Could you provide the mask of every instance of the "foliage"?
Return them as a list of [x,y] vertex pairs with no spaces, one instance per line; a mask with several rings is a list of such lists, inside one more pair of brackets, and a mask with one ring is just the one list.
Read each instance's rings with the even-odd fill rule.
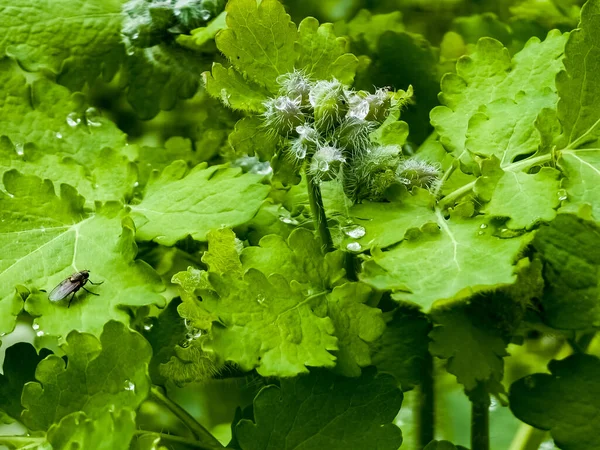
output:
[[[426,2],[421,0],[282,2],[278,0],[123,0],[98,1],[0,0],[0,274],[0,335],[6,348],[0,384],[0,420],[23,433],[0,430],[0,444],[11,448],[160,449],[164,448],[307,449],[456,449],[488,447],[490,416],[504,418],[489,448],[530,450],[541,446],[543,432],[514,431],[521,421],[548,432],[558,449],[597,448],[598,343],[594,335],[600,323],[600,79],[600,0],[527,0]],[[51,289],[85,269],[90,280],[69,299],[49,300]],[[471,416],[470,445],[459,420]]]

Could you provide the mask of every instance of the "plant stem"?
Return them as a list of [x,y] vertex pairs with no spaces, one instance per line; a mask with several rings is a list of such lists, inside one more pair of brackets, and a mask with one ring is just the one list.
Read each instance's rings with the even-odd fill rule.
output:
[[207,446],[199,441],[188,439],[178,436],[162,433],[152,431],[142,430],[135,430],[134,435],[140,436],[149,434],[158,436],[162,440],[180,444],[196,448],[203,450],[213,450],[215,447]]
[[435,415],[435,406],[434,375],[433,356],[427,351],[423,364],[423,368],[421,382],[419,387],[418,406],[418,440],[417,447],[421,450],[434,439]]
[[542,443],[548,436],[548,432],[534,428],[526,424],[522,424],[519,428],[509,448],[509,450],[537,450]]
[[489,414],[490,398],[483,383],[479,383],[475,389],[470,394],[470,399],[472,403],[471,428],[471,446],[472,450],[490,450],[489,437]]
[[159,403],[165,406],[188,427],[198,440],[198,445],[202,444],[208,449],[220,449],[224,448],[222,444],[207,430],[199,423],[186,411],[161,392],[157,387],[153,386],[151,389],[151,397]]
[[327,218],[323,204],[322,196],[320,186],[317,180],[311,175],[307,168],[306,173],[306,177],[309,202],[314,223],[321,240],[322,248],[324,253],[330,252],[334,249],[330,231],[327,222]]

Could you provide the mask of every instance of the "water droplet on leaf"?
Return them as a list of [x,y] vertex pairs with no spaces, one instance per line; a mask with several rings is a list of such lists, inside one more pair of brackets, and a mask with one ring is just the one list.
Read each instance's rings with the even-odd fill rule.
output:
[[19,156],[23,156],[24,154],[24,145],[21,143],[16,143],[14,147],[16,152]]
[[45,332],[44,334],[44,331],[40,330],[36,332],[37,337],[41,337],[44,336]]
[[79,114],[75,112],[72,112],[67,115],[66,121],[69,126],[74,128],[78,126],[81,122],[81,118]]
[[298,221],[289,217],[284,216],[280,216],[279,219],[282,222],[289,225],[298,225],[299,223]]
[[202,20],[204,21],[208,21],[211,17],[211,13],[209,10],[203,9],[199,11],[199,14]]
[[566,201],[568,198],[568,194],[566,190],[567,189],[561,189],[557,191],[559,201]]
[[135,384],[129,380],[127,378],[124,383],[124,389],[128,391],[135,392]]
[[58,131],[55,135],[57,139],[62,139],[63,137],[63,135],[59,132]]
[[90,107],[86,109],[85,113],[86,123],[90,126],[94,127],[98,127],[102,125],[102,122],[99,120],[101,116],[101,112],[96,108],[94,107]]
[[482,229],[486,229],[488,226],[487,224],[483,223],[480,225],[481,230]]
[[345,234],[351,238],[356,239],[357,239],[361,238],[365,236],[366,232],[365,228],[359,225],[350,225],[352,226],[345,227],[343,230],[344,234]]
[[32,326],[33,330],[37,330],[35,331],[39,330],[40,327],[39,324],[35,323]]
[[361,246],[358,242],[354,242],[347,244],[346,249],[353,252],[357,252],[361,251],[362,247]]

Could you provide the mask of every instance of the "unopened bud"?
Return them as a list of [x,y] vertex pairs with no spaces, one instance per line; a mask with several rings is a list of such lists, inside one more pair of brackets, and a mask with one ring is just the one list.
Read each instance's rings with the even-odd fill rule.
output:
[[265,110],[263,117],[265,121],[265,127],[270,131],[286,136],[294,130],[298,126],[302,125],[305,120],[304,114],[301,109],[301,97],[293,98],[285,96],[281,96],[276,98],[270,99],[264,102]]
[[314,110],[314,118],[316,127],[322,131],[330,130],[339,124],[347,114],[349,106],[344,86],[339,81],[335,79],[331,81],[320,81],[315,84],[310,91],[309,96],[310,103]]

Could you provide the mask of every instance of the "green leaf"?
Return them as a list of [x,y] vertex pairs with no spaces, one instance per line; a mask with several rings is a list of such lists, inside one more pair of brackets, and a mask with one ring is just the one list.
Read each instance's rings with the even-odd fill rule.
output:
[[[199,315],[203,312],[204,320],[210,322],[218,320],[201,339],[203,349],[214,353],[223,360],[237,364],[243,371],[255,369],[261,376],[291,376],[308,372],[306,366],[321,367],[334,367],[336,358],[329,352],[338,349],[333,323],[330,318],[320,316],[315,312],[325,299],[323,293],[305,297],[295,283],[291,285],[283,276],[275,274],[268,277],[254,269],[249,269],[241,280],[230,274],[220,275],[209,273],[209,281],[217,295],[204,292],[201,303],[197,304]],[[189,283],[185,290],[193,294],[195,286]],[[197,287],[202,287],[201,278],[196,277]]]
[[448,359],[447,371],[455,375],[459,383],[463,384],[468,391],[476,389],[478,382],[494,381],[498,382],[502,380],[504,366],[503,358],[508,355],[506,348],[508,343],[499,330],[495,329],[488,316],[492,305],[487,305],[488,309],[482,308],[453,308],[434,311],[433,318],[436,324],[430,334],[432,342],[428,346],[433,355],[441,358]]
[[576,354],[559,361],[553,359],[548,366],[551,374],[535,374],[522,378],[511,385],[510,392],[510,408],[517,418],[537,428],[550,431],[558,447],[562,449],[575,450],[585,450],[600,447],[600,437],[596,432],[600,422],[600,404],[598,398],[600,374],[600,360],[595,356],[583,354]]
[[[8,312],[17,313],[14,294],[15,286],[22,285],[29,287],[31,294],[27,299],[26,310],[35,317],[41,333],[65,337],[73,328],[99,334],[107,321],[113,319],[129,323],[129,316],[122,306],[164,305],[165,299],[158,294],[163,288],[157,274],[145,263],[135,260],[136,252],[133,223],[120,204],[110,203],[98,207],[94,214],[83,210],[84,199],[71,187],[63,184],[57,197],[51,181],[22,175],[15,171],[4,173],[4,184],[9,194],[0,194],[0,208],[5,216],[0,225],[0,244],[4,250],[0,263],[0,306],[3,310],[2,328],[9,332],[15,321]],[[38,291],[44,288],[48,293],[65,278],[82,269],[90,269],[92,282],[104,281],[103,285],[94,288],[101,296],[96,298],[82,291],[68,309],[65,302],[55,303],[48,301],[47,294]]]
[[302,228],[296,228],[290,235],[287,241],[278,235],[268,235],[261,239],[258,247],[248,247],[243,250],[241,258],[245,270],[252,268],[256,269],[268,276],[275,274],[283,275],[289,283],[296,282],[307,288],[314,294],[318,293],[332,286],[344,276],[343,262],[344,253],[337,251],[323,255],[320,241],[313,232]]
[[15,420],[19,420],[23,408],[21,404],[21,395],[24,385],[28,382],[34,380],[35,369],[39,362],[47,356],[50,352],[44,349],[38,354],[33,346],[27,343],[20,342],[6,349],[6,352],[3,367],[3,375],[0,375],[0,408],[7,414]]
[[226,68],[219,63],[213,63],[211,71],[203,73],[203,79],[207,92],[212,96],[221,100],[225,106],[235,110],[245,111],[259,113],[263,112],[265,108],[263,104],[269,98],[269,93],[259,85],[243,78],[243,76],[232,67]]
[[229,136],[229,143],[234,151],[236,156],[243,157],[246,155],[253,156],[257,156],[263,161],[268,161],[272,159],[276,152],[279,138],[268,131],[259,117],[253,116],[251,117],[246,117],[237,122],[233,131]]
[[25,407],[22,415],[23,422],[34,431],[46,429],[69,414],[80,411],[95,419],[102,417],[107,407],[136,409],[149,393],[150,383],[147,369],[152,353],[151,348],[147,341],[137,333],[129,330],[122,323],[111,321],[105,325],[104,330],[99,340],[92,335],[73,331],[67,336],[66,343],[61,346],[68,359],[67,364],[62,358],[52,355],[43,360],[37,367],[35,376],[38,382],[26,383],[21,401]]
[[429,340],[428,335],[432,327],[430,322],[424,314],[414,309],[404,308],[399,308],[392,313],[386,313],[386,328],[380,341],[376,345],[373,356],[373,363],[377,368],[379,372],[386,372],[392,374],[400,385],[403,391],[407,391],[420,384],[424,375],[423,370],[424,360],[429,357]]
[[358,379],[340,377],[321,371],[305,376],[281,380],[281,387],[271,385],[262,389],[254,401],[254,422],[247,419],[240,420],[235,429],[239,444],[243,450],[275,449],[282,450],[291,449],[302,450],[325,448],[332,450],[354,448],[372,448],[375,442],[378,450],[396,450],[402,443],[402,433],[392,422],[402,403],[402,393],[396,388],[393,377],[383,374],[375,377],[373,370],[368,370]]
[[460,58],[456,67],[456,74],[446,74],[442,80],[441,106],[434,108],[431,112],[431,121],[440,136],[440,140],[445,147],[459,157],[466,147],[475,154],[494,154],[505,164],[511,163],[516,156],[535,152],[540,138],[530,131],[537,116],[544,107],[553,106],[557,99],[554,83],[555,75],[563,68],[561,59],[566,37],[553,30],[543,42],[533,37],[523,49],[512,58],[500,42],[490,38],[483,38],[479,41],[474,54]]
[[560,152],[559,165],[566,176],[561,185],[566,189],[567,195],[567,201],[563,205],[560,211],[565,212],[577,213],[582,208],[591,208],[592,215],[596,221],[600,221],[600,151],[596,148],[589,149],[565,150]]
[[59,81],[73,90],[81,90],[86,82],[92,84],[101,74],[107,81],[113,77],[125,55],[120,34],[122,18],[121,14],[122,0],[109,0],[97,3],[83,0],[26,0],[16,3],[6,0],[1,0],[0,33],[5,37],[0,44],[0,52],[18,60],[20,65],[30,71],[47,69],[56,74],[60,74]]
[[402,19],[402,14],[399,10],[386,14],[372,14],[369,10],[363,9],[356,14],[348,23],[336,23],[336,30],[338,33],[348,35],[351,39],[352,48],[358,53],[375,53],[377,50],[377,45],[382,34],[389,31],[396,32],[403,32],[405,29]]
[[177,36],[176,41],[178,44],[196,51],[202,51],[208,46],[207,44],[212,43],[218,31],[226,28],[226,13],[222,11],[219,15],[209,22],[207,26],[194,29],[191,31],[191,35],[181,34]]
[[361,373],[361,368],[371,364],[371,347],[382,335],[386,327],[381,310],[369,305],[373,292],[367,285],[360,283],[347,283],[334,289],[327,297],[327,312],[334,325],[338,339],[337,363],[335,369],[337,373],[345,376],[358,377]]
[[600,248],[600,228],[597,224],[569,214],[559,214],[551,224],[539,228],[532,245],[541,255],[544,265],[544,278],[546,283],[542,300],[544,320],[553,327],[561,329],[583,329],[600,326],[600,255],[591,249]]
[[66,183],[76,186],[87,198],[90,205],[95,200],[124,200],[132,191],[136,173],[125,152],[126,136],[110,120],[99,116],[95,108],[88,108],[79,96],[73,95],[65,88],[55,84],[44,78],[39,78],[30,83],[14,63],[5,58],[0,61],[0,83],[3,87],[5,100],[0,103],[0,128],[3,136],[0,148],[0,173],[13,168],[25,173],[49,178],[58,183]]
[[597,77],[600,72],[600,33],[598,27],[598,21],[600,17],[600,2],[596,0],[589,0],[582,9],[579,29],[572,31],[565,48],[564,70],[557,76],[556,83],[560,98],[558,105],[558,116],[563,127],[563,146],[573,149],[577,148],[586,142],[594,141],[600,137],[600,106],[597,100],[600,95],[600,84]]
[[345,38],[336,37],[332,24],[328,23],[320,25],[314,17],[307,17],[299,24],[298,31],[297,49],[299,56],[296,66],[305,70],[310,77],[317,80],[324,80],[334,78],[347,85],[352,84],[359,60],[351,53],[347,53],[348,45]]
[[258,84],[265,87],[269,92],[277,92],[278,88],[276,80],[279,75],[292,71],[296,57],[294,46],[297,36],[296,28],[278,0],[264,0],[258,5],[256,0],[233,0],[228,2],[226,9],[227,15],[226,21],[228,28],[219,32],[216,37],[217,47],[230,61],[237,70]]
[[438,215],[437,225],[427,224],[422,231],[388,251],[374,250],[372,259],[363,264],[363,270],[360,279],[379,289],[391,289],[396,291],[392,296],[398,300],[415,302],[427,311],[436,301],[468,298],[478,292],[486,291],[514,283],[516,279],[513,266],[531,237],[526,235],[505,239],[495,236],[501,232],[480,217],[468,219],[452,217],[448,220]]
[[[347,246],[350,241],[359,243],[363,249],[382,248],[387,248],[403,240],[408,230],[415,228],[419,228],[427,223],[435,223],[436,217],[433,208],[434,199],[430,192],[423,189],[416,189],[414,195],[406,192],[399,198],[389,203],[366,202],[352,206],[350,210],[350,218],[354,226],[350,225],[344,230],[346,234],[344,242]],[[364,228],[364,235],[356,239],[352,238],[353,233],[356,237],[356,226]]]
[[136,238],[143,240],[152,240],[164,245],[172,245],[189,235],[196,240],[205,241],[209,230],[225,227],[234,227],[245,223],[255,215],[269,190],[269,186],[259,183],[265,176],[254,174],[242,174],[240,169],[221,166],[207,167],[205,163],[198,165],[188,173],[186,164],[182,161],[176,161],[165,169],[160,175],[155,174],[147,185],[143,200],[137,205],[132,206],[132,213],[137,229]]
[[179,99],[188,99],[194,96],[199,89],[201,78],[201,73],[209,68],[211,62],[199,57],[197,53],[193,51],[175,44],[163,43],[149,48],[137,49],[134,54],[127,56],[123,84],[127,84],[127,99],[133,107],[140,118],[144,120],[153,118],[162,110],[170,110],[175,107]]
[[242,276],[242,265],[240,261],[240,256],[243,246],[242,242],[237,239],[235,234],[229,229],[213,230],[208,233],[209,249],[202,257],[202,262],[208,266],[210,272],[221,275],[227,273],[239,276]]
[[64,417],[60,421],[52,426],[48,431],[47,439],[54,450],[68,450],[76,448],[91,450],[128,450],[136,430],[135,413],[129,409],[112,410],[106,409],[91,419],[84,412],[75,412]]
[[459,445],[460,446],[456,446],[451,443],[451,442],[443,440],[439,441],[435,440],[437,441],[432,441],[423,449],[426,450],[469,450],[464,447]]
[[560,173],[556,170],[545,166],[537,173],[532,175],[521,172],[507,172],[500,178],[490,201],[484,207],[485,213],[497,217],[506,217],[510,218],[506,224],[510,229],[531,229],[540,222],[551,222],[556,216],[556,208],[560,205],[559,192],[560,183],[559,178]]

